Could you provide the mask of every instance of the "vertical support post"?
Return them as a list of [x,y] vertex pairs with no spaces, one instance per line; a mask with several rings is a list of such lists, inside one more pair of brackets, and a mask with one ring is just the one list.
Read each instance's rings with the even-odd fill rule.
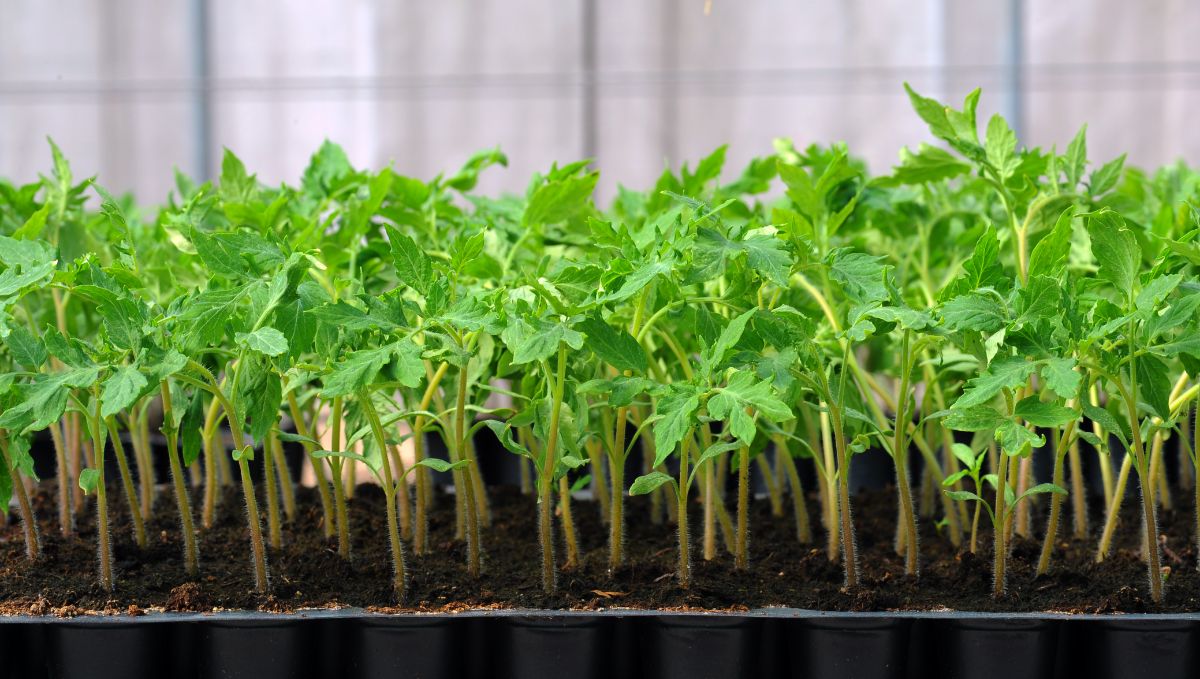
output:
[[1021,139],[1025,131],[1024,118],[1024,33],[1023,29],[1024,17],[1024,0],[1009,0],[1008,5],[1007,27],[1004,60],[1005,117],[1017,138]]
[[208,0],[189,0],[189,22],[191,46],[192,86],[192,116],[193,172],[198,181],[203,182],[213,178],[212,137],[212,97],[209,18]]
[[597,78],[597,0],[582,0],[581,71],[581,115],[582,157],[596,159],[598,151],[598,135],[597,131],[598,117]]

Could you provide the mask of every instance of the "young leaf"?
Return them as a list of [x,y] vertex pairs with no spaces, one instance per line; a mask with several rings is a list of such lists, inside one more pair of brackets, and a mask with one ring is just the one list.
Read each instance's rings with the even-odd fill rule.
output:
[[1076,209],[1072,206],[1063,211],[1057,220],[1053,229],[1036,244],[1031,253],[1028,264],[1028,274],[1031,279],[1037,276],[1048,276],[1056,279],[1062,271],[1065,262],[1070,250],[1072,231],[1072,226]]
[[431,260],[425,252],[413,239],[390,226],[385,226],[387,232],[393,260],[399,280],[423,295],[428,292],[433,281],[433,269]]
[[465,459],[452,463],[439,458],[427,457],[416,462],[414,466],[419,466],[426,467],[435,471],[444,473],[463,468],[470,464],[470,460]]
[[89,494],[96,490],[99,483],[100,473],[97,469],[91,468],[85,468],[79,473],[78,484],[85,494]]
[[1017,503],[1027,497],[1040,494],[1056,494],[1065,496],[1069,494],[1065,489],[1052,483],[1042,483],[1034,486],[1023,492],[1016,500]]
[[1031,448],[1041,448],[1045,443],[1045,438],[1030,431],[1023,426],[1011,420],[1006,420],[996,431],[997,441],[1001,443],[1002,449],[1006,454],[1014,456],[1025,456]]
[[663,485],[675,481],[672,477],[660,471],[651,471],[650,473],[639,477],[635,479],[628,492],[632,496],[649,494]]
[[1092,244],[1092,252],[1099,265],[1098,276],[1107,281],[1122,295],[1123,301],[1127,304],[1132,300],[1134,283],[1141,258],[1141,253],[1133,233],[1127,228],[1124,220],[1116,213],[1107,208],[1098,212],[1087,215],[1087,226]]

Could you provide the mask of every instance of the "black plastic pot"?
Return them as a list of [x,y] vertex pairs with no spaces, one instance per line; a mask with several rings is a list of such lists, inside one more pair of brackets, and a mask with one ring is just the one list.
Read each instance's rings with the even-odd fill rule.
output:
[[765,609],[736,615],[642,611],[563,612],[559,611],[484,611],[455,614],[380,615],[347,609],[282,615],[248,612],[75,618],[0,617],[0,677],[28,679],[58,677],[138,679],[153,677],[252,677],[256,679],[323,677],[520,678],[562,677],[639,679],[775,677],[855,679],[953,678],[1105,679],[1112,677],[1194,678],[1200,675],[1200,614],[1171,615],[1079,616],[1053,614],[909,613],[828,613],[790,609]]

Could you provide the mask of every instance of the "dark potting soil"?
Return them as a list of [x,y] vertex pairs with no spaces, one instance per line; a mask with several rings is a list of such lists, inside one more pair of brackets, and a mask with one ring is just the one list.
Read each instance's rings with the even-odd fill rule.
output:
[[[765,498],[752,503],[751,569],[739,573],[727,552],[708,563],[700,555],[701,506],[693,505],[694,581],[690,590],[680,589],[675,580],[677,545],[674,526],[650,523],[648,501],[634,497],[628,504],[627,565],[615,574],[607,573],[607,531],[593,502],[575,501],[573,508],[579,532],[582,565],[559,573],[559,594],[542,594],[535,500],[507,486],[491,489],[493,524],[484,531],[485,574],[477,580],[466,575],[464,544],[454,538],[453,496],[439,493],[431,520],[431,554],[416,558],[406,546],[409,588],[402,606],[393,599],[382,490],[362,485],[349,505],[354,555],[345,563],[322,533],[320,507],[314,490],[300,489],[298,520],[285,526],[283,550],[270,550],[271,594],[253,594],[250,554],[242,500],[234,488],[226,488],[214,527],[200,532],[201,575],[193,579],[185,574],[172,495],[161,491],[148,530],[151,539],[143,551],[135,546],[125,505],[116,492],[110,496],[118,587],[109,594],[97,587],[94,512],[81,516],[78,535],[63,539],[52,522],[54,490],[47,484],[35,497],[45,555],[36,563],[26,562],[19,521],[0,531],[0,614],[136,614],[149,610],[196,611],[251,609],[282,612],[314,607],[352,606],[383,610],[453,611],[474,608],[598,609],[609,608],[742,610],[770,606],[853,611],[945,609],[987,611],[1130,612],[1200,611],[1200,584],[1191,504],[1160,513],[1165,566],[1171,568],[1163,607],[1150,603],[1145,568],[1138,555],[1139,523],[1136,493],[1126,502],[1112,557],[1095,564],[1095,541],[1070,538],[1069,508],[1065,508],[1059,549],[1049,576],[1034,577],[1044,519],[1035,514],[1037,541],[1016,537],[1009,568],[1009,592],[1001,601],[991,598],[990,529],[981,526],[979,555],[956,551],[928,519],[921,522],[921,579],[904,576],[903,560],[894,553],[895,494],[873,490],[856,495],[855,515],[862,575],[861,587],[845,591],[841,566],[826,559],[823,532],[815,525],[815,544],[798,544],[789,506],[785,518],[772,517]],[[1103,509],[1093,506],[1092,531],[1097,535]],[[556,521],[559,564],[565,552]],[[810,497],[809,510],[816,522],[818,504]]]

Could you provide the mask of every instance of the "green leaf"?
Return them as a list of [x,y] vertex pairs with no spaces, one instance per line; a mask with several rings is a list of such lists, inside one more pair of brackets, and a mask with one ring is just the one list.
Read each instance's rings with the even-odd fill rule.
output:
[[127,365],[117,368],[109,378],[103,384],[101,395],[101,415],[106,418],[114,415],[132,406],[148,384],[148,380],[135,366]]
[[362,310],[343,301],[338,301],[313,308],[307,313],[320,323],[335,328],[341,328],[347,331],[352,332],[379,330],[383,332],[391,332],[399,327],[393,322]]
[[100,481],[100,473],[97,469],[91,468],[85,468],[79,473],[78,483],[79,487],[88,495],[97,489]]
[[411,238],[391,226],[385,226],[387,233],[393,260],[399,280],[422,294],[427,294],[433,281],[433,272],[432,261],[420,246]]
[[1037,396],[1031,396],[1019,401],[1014,410],[1014,416],[1020,418],[1033,425],[1040,427],[1054,427],[1061,426],[1079,418],[1079,412],[1054,403],[1041,402]]
[[628,491],[631,496],[650,494],[664,484],[675,482],[672,477],[662,472],[656,471],[651,471],[650,473],[636,478]]
[[957,406],[950,410],[945,423],[948,428],[959,431],[990,431],[995,429],[1007,420],[992,407],[985,405],[978,405],[961,408]]
[[756,313],[756,309],[751,309],[730,320],[722,330],[716,341],[702,353],[702,362],[709,373],[723,365],[741,338],[747,324],[751,317]]
[[985,502],[982,498],[973,492],[962,490],[943,490],[944,493],[951,498],[957,501],[972,501]]
[[652,281],[657,277],[670,274],[674,268],[675,262],[674,257],[667,257],[662,259],[645,262],[641,264],[623,278],[622,284],[615,290],[604,295],[598,301],[602,303],[620,301],[627,299],[640,292]]
[[270,327],[262,327],[251,333],[236,333],[236,339],[237,343],[251,350],[256,351],[266,356],[277,356],[288,352],[288,343],[286,337],[277,329]]
[[1118,419],[1105,409],[1085,402],[1082,406],[1083,414],[1090,420],[1100,425],[1103,430],[1118,437],[1124,445],[1128,447],[1131,436],[1128,424]]
[[243,289],[229,289],[227,290],[209,290],[198,295],[185,304],[182,311],[177,318],[182,347],[186,350],[191,351],[219,343],[231,321],[237,317],[238,307],[243,297]]
[[1150,406],[1151,413],[1165,421],[1170,419],[1169,397],[1172,387],[1169,367],[1162,361],[1154,356],[1142,355],[1136,362],[1137,396],[1139,400]]
[[1149,314],[1156,311],[1161,304],[1179,285],[1183,280],[1183,274],[1176,273],[1156,277],[1148,282],[1137,295],[1135,302],[1135,308],[1139,311]]
[[694,389],[673,385],[667,393],[655,403],[655,412],[660,418],[654,428],[654,435],[657,458],[654,466],[658,466],[673,453],[675,449],[690,431],[694,421],[694,416],[700,405],[699,397]]
[[1023,426],[1011,420],[1006,420],[996,431],[996,438],[1005,453],[1014,456],[1024,456],[1028,454],[1031,448],[1041,448],[1045,443],[1045,438],[1032,432]]
[[1002,357],[993,361],[986,372],[968,382],[963,394],[954,405],[954,409],[986,404],[1004,389],[1015,389],[1024,384],[1037,368],[1037,364],[1027,361],[1021,357]]
[[471,460],[465,459],[452,463],[439,458],[427,457],[416,462],[414,466],[420,466],[429,468],[437,472],[445,473],[464,468],[470,464]]
[[1087,226],[1091,241],[1092,253],[1099,265],[1098,276],[1107,281],[1122,295],[1124,303],[1128,304],[1133,299],[1133,288],[1141,258],[1141,253],[1134,235],[1126,226],[1120,215],[1107,209],[1087,215]]
[[725,386],[719,388],[709,399],[707,406],[709,414],[717,419],[729,422],[731,433],[746,445],[753,441],[756,431],[753,417],[746,412],[748,408],[752,408],[765,419],[776,423],[791,419],[793,415],[790,408],[773,394],[773,390],[769,381],[756,381],[754,375],[748,371],[740,371],[733,374]]
[[584,343],[584,336],[562,321],[538,318],[531,323],[521,319],[515,319],[508,325],[501,337],[512,353],[512,365],[518,365],[546,359],[558,352],[560,344],[564,344],[573,349],[581,349]]
[[627,332],[615,329],[596,314],[585,318],[575,326],[585,334],[585,345],[601,359],[619,370],[645,372],[647,368],[645,354],[638,342]]
[[850,299],[857,304],[885,300],[889,297],[884,282],[885,267],[881,262],[885,258],[843,248],[831,252],[829,259],[830,275],[842,288]]
[[1042,494],[1055,494],[1067,496],[1068,492],[1063,488],[1052,483],[1041,483],[1029,488],[1016,499],[1017,503],[1027,497]]
[[747,442],[737,441],[724,441],[715,443],[706,448],[696,460],[692,461],[694,474],[696,470],[709,461],[725,453],[745,448],[748,444]]
[[323,387],[321,394],[327,398],[350,395],[359,392],[374,382],[380,371],[392,358],[392,346],[385,346],[377,348],[360,350],[347,354],[344,360],[335,365],[332,371],[322,379]]
[[1065,172],[1067,177],[1067,189],[1073,191],[1083,177],[1087,161],[1087,149],[1086,136],[1087,126],[1085,123],[1067,147],[1066,155],[1063,159]]
[[1076,360],[1071,357],[1054,357],[1045,360],[1042,364],[1039,371],[1045,383],[1054,393],[1063,398],[1070,398],[1076,395],[1083,377],[1081,373],[1075,370]]
[[970,330],[991,333],[996,332],[1005,326],[1007,321],[1006,309],[1002,305],[993,295],[972,292],[955,297],[944,304],[941,310],[946,327],[954,331]]
[[5,341],[11,356],[17,363],[31,370],[35,371],[43,365],[48,358],[48,353],[43,342],[23,326],[14,326]]
[[1094,197],[1104,193],[1115,187],[1123,171],[1126,157],[1124,153],[1091,173],[1088,193]]
[[980,93],[978,88],[967,95],[962,111],[957,111],[933,99],[920,96],[905,82],[905,88],[915,111],[927,124],[934,135],[950,143],[955,149],[969,157],[980,159],[983,150],[979,148],[975,113]]
[[994,114],[990,120],[986,131],[985,150],[988,162],[995,168],[1003,180],[1007,180],[1012,175],[1019,163],[1015,155],[1017,140],[1016,135],[1000,114]]
[[971,447],[961,443],[953,443],[951,447],[951,452],[960,463],[968,470],[974,468],[977,457]]
[[32,383],[21,389],[21,398],[0,415],[0,428],[22,433],[44,429],[61,418],[67,406],[69,392],[73,389],[83,389],[91,387],[99,376],[99,367],[78,367],[61,373],[37,376]]
[[902,148],[900,155],[901,164],[893,168],[890,183],[905,185],[933,183],[963,175],[971,171],[971,165],[960,160],[947,151],[939,147],[921,144],[915,153]]
[[582,213],[590,204],[592,194],[599,176],[596,172],[577,177],[571,177],[558,181],[552,181],[538,187],[530,198],[522,218],[523,225],[527,226],[555,224],[572,218]]
[[1072,226],[1076,209],[1072,206],[1063,211],[1057,220],[1053,229],[1036,244],[1031,252],[1028,264],[1028,274],[1030,279],[1039,276],[1047,276],[1056,278],[1061,274],[1070,250],[1072,234]]
[[368,456],[350,451],[339,451],[319,450],[312,453],[310,457],[321,459],[335,457],[352,460],[363,463],[376,472],[381,468],[381,458],[378,456]]
[[483,423],[491,430],[503,447],[511,453],[526,457],[532,460],[540,467],[542,461],[538,459],[526,448],[514,440],[511,426],[496,420],[487,420]]
[[1030,277],[1026,285],[1019,289],[1017,301],[1018,316],[1015,325],[1022,326],[1033,324],[1040,320],[1047,320],[1059,318],[1062,314],[1061,303],[1061,286],[1057,279],[1041,275],[1034,277]]
[[38,210],[33,213],[23,224],[20,228],[13,232],[13,238],[20,240],[31,240],[39,238],[46,225],[48,216],[50,215],[51,204],[48,202]]

